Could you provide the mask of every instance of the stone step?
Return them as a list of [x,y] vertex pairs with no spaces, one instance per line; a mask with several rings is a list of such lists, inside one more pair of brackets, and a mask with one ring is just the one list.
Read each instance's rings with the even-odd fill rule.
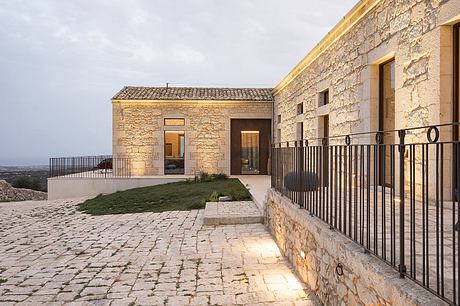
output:
[[203,223],[205,225],[221,225],[244,224],[263,223],[264,220],[262,212],[258,209],[257,205],[252,201],[234,201],[232,202],[207,202],[205,207]]

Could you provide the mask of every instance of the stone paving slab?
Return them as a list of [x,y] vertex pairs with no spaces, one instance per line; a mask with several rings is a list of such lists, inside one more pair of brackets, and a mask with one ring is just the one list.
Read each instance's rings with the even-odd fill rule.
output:
[[256,205],[253,201],[235,201],[231,202],[207,202],[204,212],[203,225],[221,225],[246,224],[263,223],[263,215]]
[[86,215],[76,211],[76,206],[82,199],[33,202],[0,203],[0,305],[175,305],[317,305],[316,299],[307,287],[299,282],[266,229],[262,224],[203,226],[203,210],[99,216]]

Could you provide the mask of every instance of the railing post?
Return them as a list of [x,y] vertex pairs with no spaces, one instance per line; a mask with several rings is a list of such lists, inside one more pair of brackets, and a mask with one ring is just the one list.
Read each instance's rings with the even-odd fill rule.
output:
[[[405,139],[406,131],[402,129],[398,131],[399,141],[399,198],[400,204],[399,202],[400,225],[399,223],[400,231],[400,260],[399,269],[400,277],[404,278],[406,273],[405,258],[405,194],[404,190],[405,180],[404,166],[405,144]],[[383,202],[382,205],[386,205]]]

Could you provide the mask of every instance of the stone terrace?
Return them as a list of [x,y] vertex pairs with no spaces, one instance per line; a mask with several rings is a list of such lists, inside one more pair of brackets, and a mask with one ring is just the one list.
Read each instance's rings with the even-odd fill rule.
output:
[[76,212],[76,206],[81,200],[2,203],[0,221],[0,305],[54,304],[93,305],[316,305],[316,298],[298,280],[282,257],[278,248],[262,224],[215,226],[202,226],[203,210],[175,212],[116,215],[94,217]]

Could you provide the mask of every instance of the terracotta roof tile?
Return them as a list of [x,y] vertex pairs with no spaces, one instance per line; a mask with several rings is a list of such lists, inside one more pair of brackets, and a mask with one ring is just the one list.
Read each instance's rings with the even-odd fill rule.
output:
[[185,87],[136,87],[126,86],[111,99],[116,100],[224,100],[247,101],[273,101],[272,88],[207,88]]

